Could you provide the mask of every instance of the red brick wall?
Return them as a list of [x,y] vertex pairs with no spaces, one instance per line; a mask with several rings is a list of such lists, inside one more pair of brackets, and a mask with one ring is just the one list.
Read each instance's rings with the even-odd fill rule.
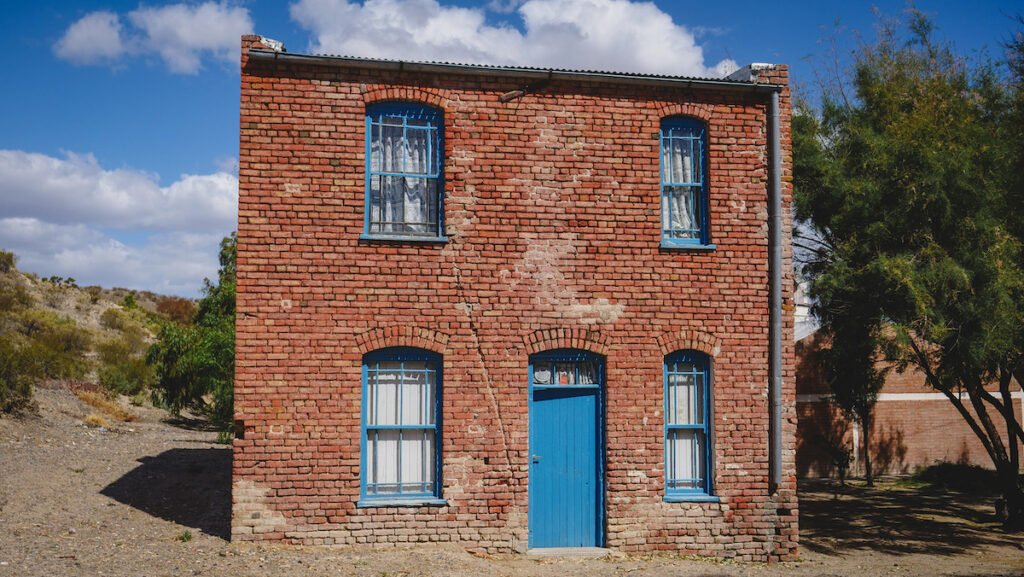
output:
[[[541,91],[502,104],[497,97],[527,83],[521,80],[270,64],[247,60],[243,49],[241,108],[236,413],[245,435],[234,442],[234,539],[340,544],[448,541],[487,551],[524,550],[527,542],[528,354],[561,346],[588,349],[606,357],[606,537],[608,546],[628,551],[666,550],[744,559],[792,558],[796,554],[795,431],[791,279],[785,279],[785,480],[777,495],[768,493],[766,95],[556,81]],[[422,347],[443,354],[443,507],[358,508],[362,354],[393,344]],[[445,109],[446,245],[359,241],[363,226],[365,106],[370,102],[395,99],[423,101]],[[721,503],[664,503],[662,364],[665,352],[690,346],[714,356],[715,484]],[[692,114],[709,122],[711,253],[660,250],[659,121],[672,114]],[[784,93],[785,204],[789,207],[789,92]],[[768,72],[772,82],[786,82],[785,66]]]
[[[874,473],[879,474],[906,474],[939,462],[961,463],[993,468],[991,460],[980,441],[950,401],[926,384],[924,375],[911,368],[901,374],[894,369],[888,374],[875,407],[870,448]],[[797,344],[798,363],[797,380],[799,426],[796,440],[797,454],[797,472],[800,477],[830,476],[834,474],[833,464],[823,444],[824,439],[840,440],[852,449],[854,442],[853,425],[819,396],[828,394],[829,388],[814,354],[820,344],[812,335]],[[858,434],[859,451],[851,469],[852,474],[863,474],[863,434]],[[1013,401],[1014,412],[1020,420],[1022,401],[1018,398]]]

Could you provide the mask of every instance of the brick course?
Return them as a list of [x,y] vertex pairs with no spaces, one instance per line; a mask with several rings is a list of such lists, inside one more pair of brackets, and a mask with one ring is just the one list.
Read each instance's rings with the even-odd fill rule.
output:
[[[244,431],[234,444],[233,539],[335,545],[456,542],[470,549],[494,552],[524,551],[527,540],[528,408],[526,379],[529,354],[561,346],[590,350],[606,357],[606,540],[609,547],[631,552],[662,550],[749,560],[793,559],[797,551],[797,513],[793,440],[796,427],[790,251],[784,265],[784,481],[776,495],[768,494],[768,366],[767,135],[765,95],[697,89],[554,81],[543,89],[502,104],[498,96],[522,87],[523,79],[271,63],[246,59],[258,37],[243,38],[239,180],[236,418]],[[358,508],[362,354],[387,346],[413,346],[443,354],[443,493],[447,506]],[[446,244],[359,241],[363,229],[365,106],[387,100],[415,100],[443,108]],[[714,357],[714,484],[721,503],[664,503],[663,356],[681,347],[700,350]],[[708,253],[660,249],[659,122],[674,113],[696,116],[708,122],[711,240],[718,248]],[[784,210],[790,205],[789,90],[783,93]],[[762,74],[761,81],[787,84],[787,69],[781,65]]]

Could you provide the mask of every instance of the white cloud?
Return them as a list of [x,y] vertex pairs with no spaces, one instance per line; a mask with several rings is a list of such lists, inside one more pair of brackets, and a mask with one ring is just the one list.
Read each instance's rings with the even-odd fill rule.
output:
[[217,256],[221,234],[199,234],[171,233],[151,236],[139,245],[126,244],[84,225],[63,225],[44,222],[33,218],[1,218],[0,223],[0,247],[18,254],[18,269],[46,277],[53,275],[74,278],[80,286],[96,284],[108,287],[123,287],[191,297],[199,296],[203,278],[215,278],[218,266]]
[[172,72],[183,74],[196,74],[202,67],[203,59],[208,56],[229,63],[237,63],[239,56],[241,35],[253,31],[253,25],[248,9],[225,2],[208,1],[200,4],[177,3],[158,7],[144,6],[123,15],[105,11],[92,12],[72,24],[53,48],[58,56],[75,64],[91,64],[114,63],[129,55],[157,54]]
[[19,254],[19,268],[45,275],[73,276],[79,283],[153,290],[160,293],[196,296],[205,277],[214,278],[216,271],[219,240],[237,227],[237,177],[224,171],[206,175],[184,175],[166,187],[159,184],[156,175],[127,168],[110,170],[102,167],[93,156],[66,153],[64,158],[13,150],[0,150],[0,247]]
[[174,73],[196,73],[200,67],[200,55],[204,52],[229,63],[238,63],[241,35],[253,31],[253,24],[247,9],[222,3],[206,2],[198,5],[174,4],[157,8],[143,7],[128,14],[128,20],[144,34],[146,48],[158,53]]
[[54,47],[55,53],[62,58],[76,64],[95,64],[112,61],[123,55],[126,49],[121,36],[121,22],[116,14],[106,11],[97,11],[89,14],[72,24]]
[[[696,43],[694,34],[652,3],[623,0],[528,0],[515,8],[526,32],[510,26],[487,25],[485,9],[444,5],[435,0],[366,0],[362,4],[347,0],[299,0],[291,5],[291,17],[314,36],[309,49],[316,52],[372,57],[590,69],[700,76],[719,76],[736,68],[734,61],[726,60],[711,66],[705,64],[702,48]],[[499,2],[497,8],[511,8],[517,3]]]
[[160,186],[156,175],[132,169],[104,169],[91,154],[66,153],[64,158],[15,150],[0,150],[0,216],[29,217],[60,224],[80,223],[116,229],[146,228],[156,230],[232,230],[236,219],[237,205],[237,178],[231,173],[221,172],[205,175],[184,175],[168,186]]

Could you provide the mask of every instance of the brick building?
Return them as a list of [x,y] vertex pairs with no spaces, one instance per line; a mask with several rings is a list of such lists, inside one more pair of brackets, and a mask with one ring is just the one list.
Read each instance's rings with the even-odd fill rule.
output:
[[293,54],[258,36],[245,36],[242,54],[236,400],[237,429],[233,466],[233,539],[333,545],[452,541],[473,550],[512,551],[558,546],[603,546],[628,551],[664,550],[751,560],[790,559],[796,555],[795,404],[788,226],[789,198],[789,96],[786,66],[757,65],[722,80],[500,67],[416,63]]
[[[830,390],[817,356],[822,344],[819,334],[812,332],[797,342],[797,360],[796,371],[798,424],[796,440],[798,477],[826,477],[835,475],[835,465],[829,447],[841,446],[852,452],[851,474],[864,475],[864,451],[870,450],[874,474],[879,475],[904,475],[937,463],[953,463],[975,465],[992,469],[992,461],[979,439],[951,402],[940,392],[928,385],[923,373],[911,368],[902,373],[893,369],[888,373],[875,406],[870,447],[865,447],[863,431],[840,412],[829,400]],[[1014,384],[1012,409],[1019,420],[1024,412],[1024,393]],[[1024,445],[1017,441],[1018,451],[1024,452]],[[966,409],[974,415],[970,403],[965,402]],[[998,386],[991,389],[998,396]],[[1004,434],[1003,441],[1009,443],[1008,437]]]

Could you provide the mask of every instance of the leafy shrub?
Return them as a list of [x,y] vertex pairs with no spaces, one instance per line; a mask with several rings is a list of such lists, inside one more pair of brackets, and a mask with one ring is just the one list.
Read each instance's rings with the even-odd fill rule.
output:
[[117,307],[111,307],[102,312],[99,320],[101,326],[108,329],[122,331],[127,325],[129,321],[129,316]]
[[18,313],[14,318],[16,331],[22,338],[21,354],[26,356],[26,361],[33,369],[32,374],[38,379],[69,379],[82,377],[89,367],[84,355],[89,351],[91,339],[88,332],[80,328],[72,319],[62,318],[49,311],[30,309]]
[[145,343],[137,336],[127,335],[106,341],[97,346],[97,351],[100,363],[98,374],[99,381],[102,387],[110,391],[131,396],[138,394],[151,386],[155,381],[155,370],[146,361],[143,354],[145,350]]
[[0,412],[18,414],[29,410],[33,407],[32,398],[32,385],[38,377],[38,371],[12,339],[0,337]]
[[915,472],[912,478],[915,481],[927,483],[933,487],[959,492],[977,494],[991,494],[998,488],[996,472],[979,466],[955,463],[943,462],[926,467]]
[[220,267],[217,285],[207,280],[204,289],[205,295],[198,305],[193,326],[183,326],[167,322],[157,335],[157,341],[149,350],[148,359],[156,368],[159,379],[154,391],[154,401],[167,407],[175,414],[186,408],[199,412],[224,431],[230,430],[233,422],[233,410],[235,291],[235,268],[236,238],[234,234],[221,242]]
[[103,295],[103,291],[102,287],[94,285],[84,287],[84,291],[87,293],[90,304],[97,304],[102,296]]
[[0,250],[0,273],[7,273],[15,269],[17,258],[13,252],[2,250]]
[[139,308],[135,296],[135,292],[131,291],[126,295],[122,301],[121,305],[124,309],[129,310]]
[[26,308],[32,305],[33,301],[31,296],[25,288],[13,279],[3,277],[0,281],[0,313]]

